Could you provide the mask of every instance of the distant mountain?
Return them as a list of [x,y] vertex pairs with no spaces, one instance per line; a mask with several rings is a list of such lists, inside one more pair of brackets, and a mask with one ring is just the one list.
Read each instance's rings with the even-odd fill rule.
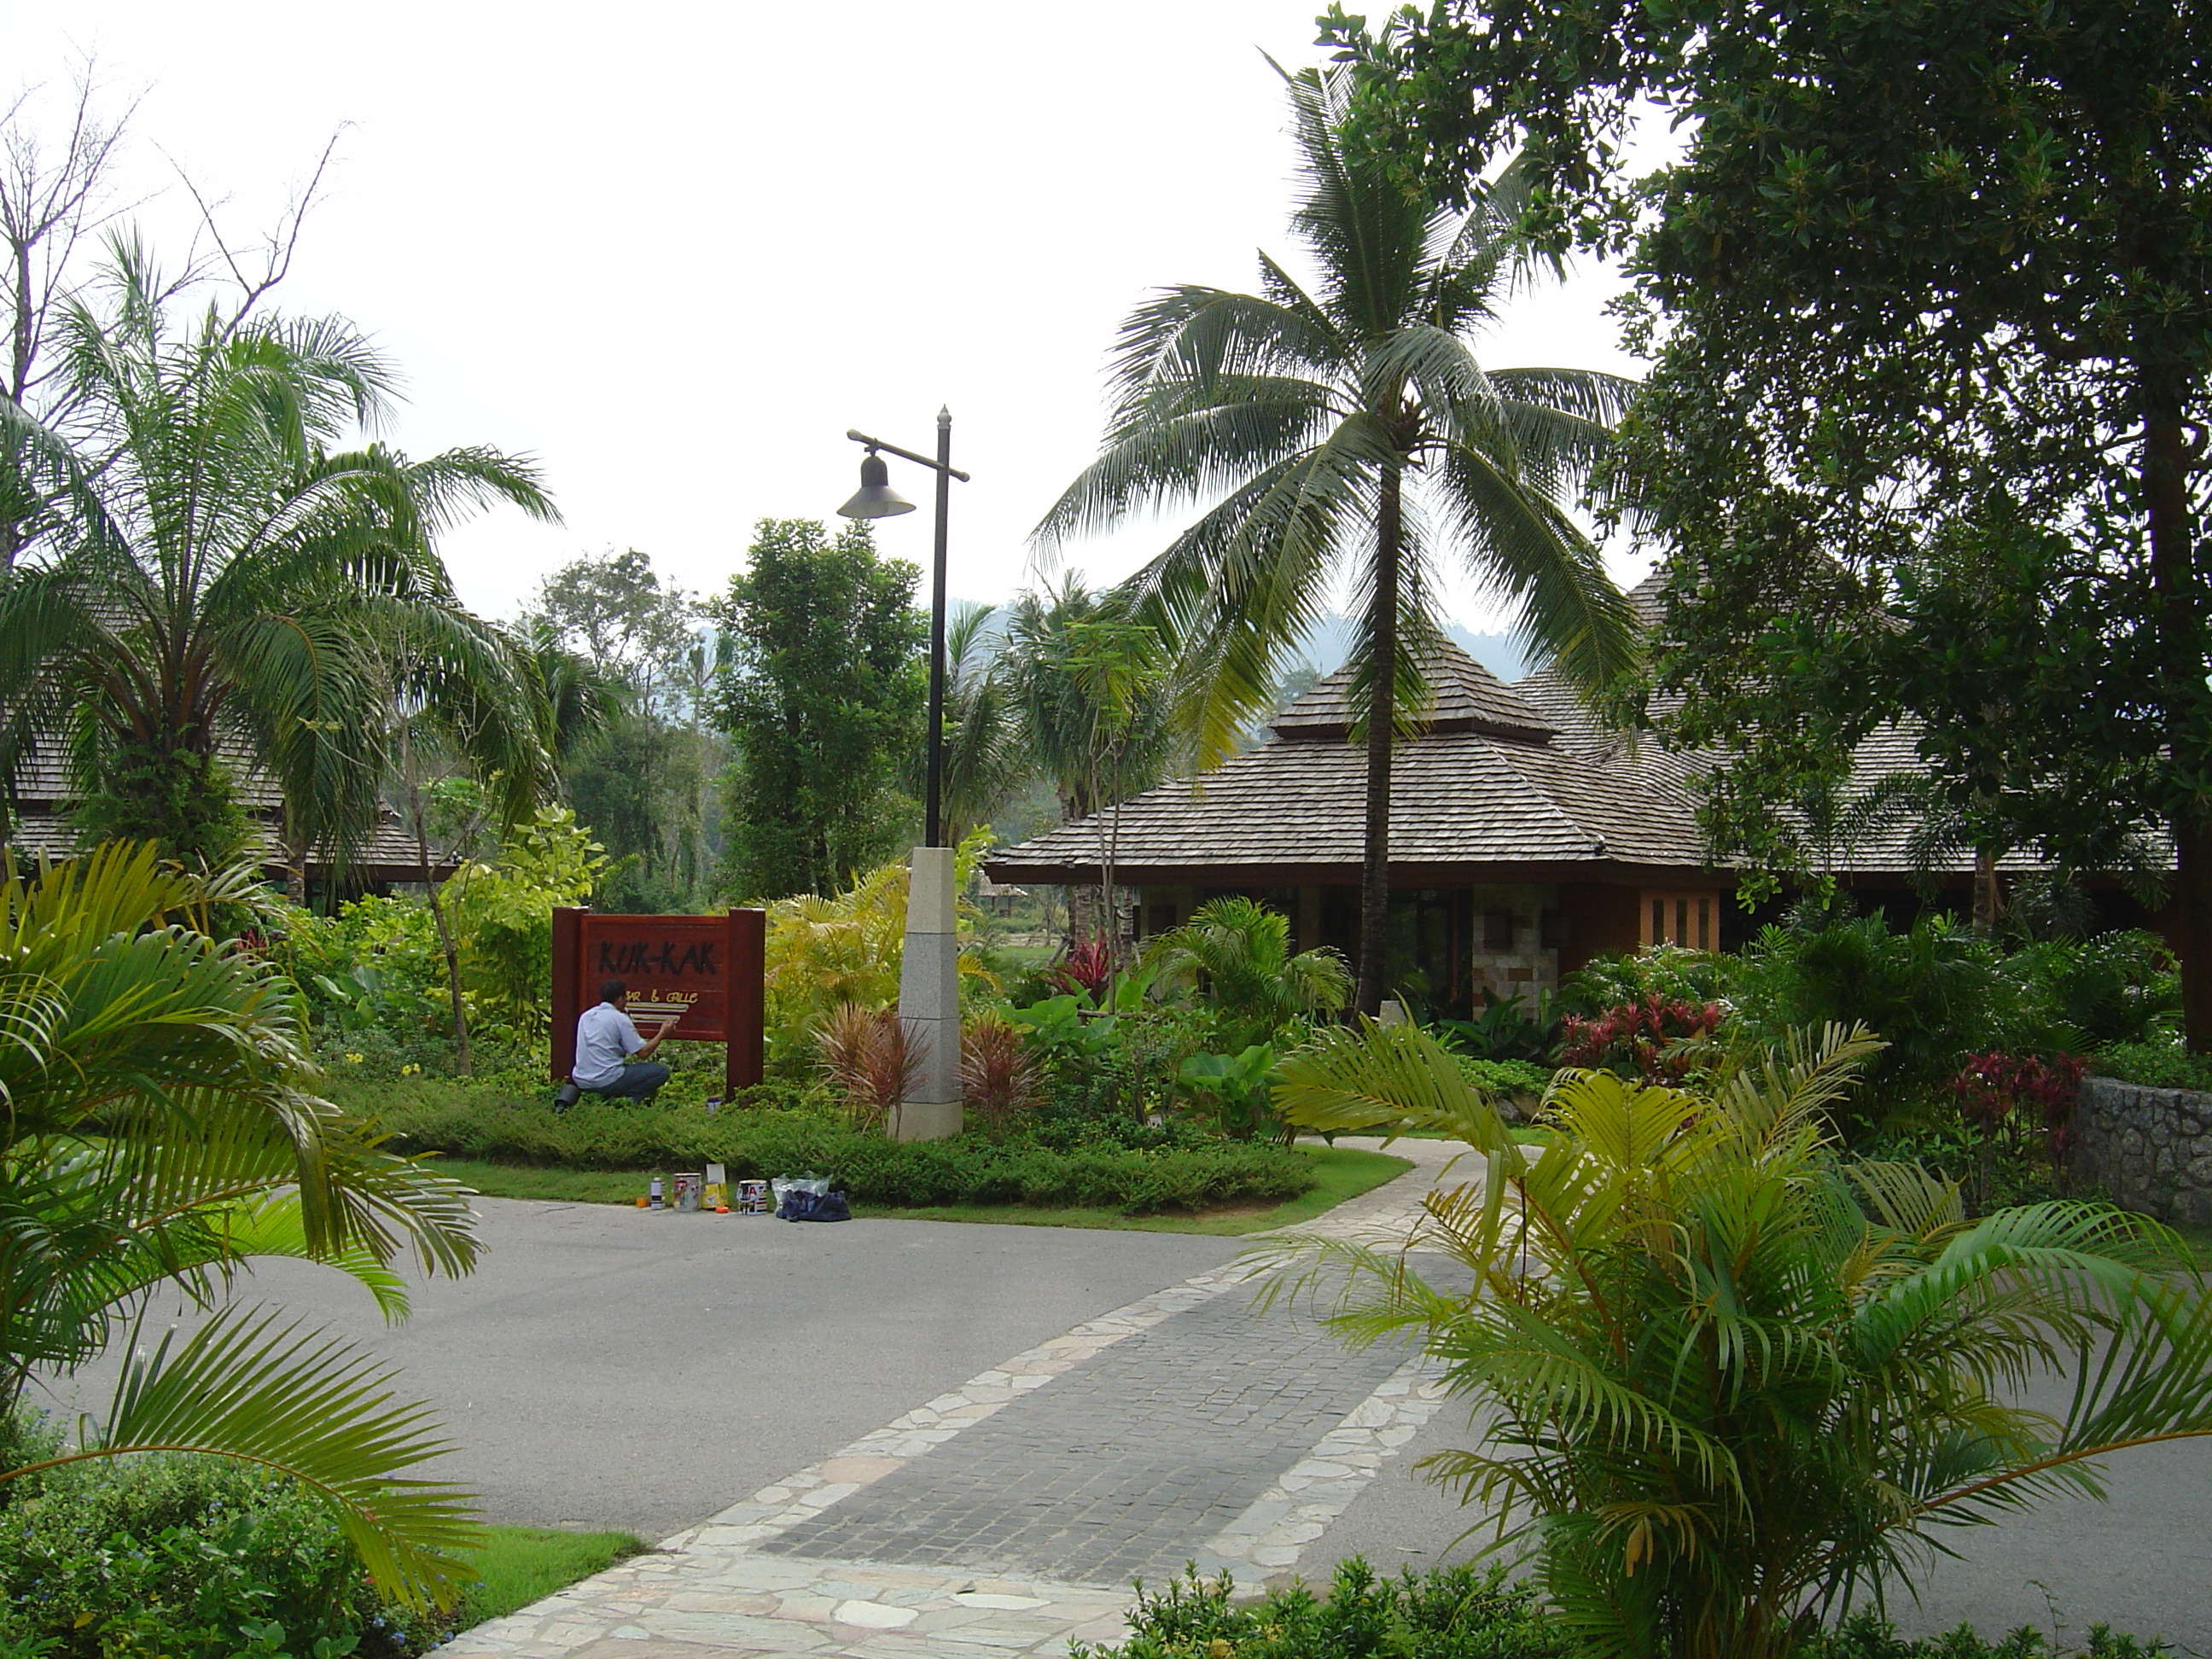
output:
[[[1475,633],[1456,623],[1447,623],[1446,635],[1501,680],[1510,683],[1524,677],[1528,669],[1525,659],[1510,635],[1504,633]],[[1285,668],[1292,667],[1300,656],[1316,672],[1316,678],[1334,672],[1349,656],[1355,625],[1352,619],[1333,612],[1318,625]],[[994,614],[991,625],[994,632],[1003,617],[1003,611]],[[956,600],[951,608],[957,610],[963,602]]]

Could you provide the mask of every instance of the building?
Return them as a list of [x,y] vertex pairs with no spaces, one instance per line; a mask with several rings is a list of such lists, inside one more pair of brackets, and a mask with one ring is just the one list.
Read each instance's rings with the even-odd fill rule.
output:
[[[1391,907],[1386,982],[1437,1011],[1470,1011],[1485,999],[1541,992],[1594,956],[1664,941],[1700,948],[1732,948],[1749,932],[1731,871],[1707,867],[1686,760],[1597,725],[1567,684],[1547,670],[1507,686],[1455,646],[1443,641],[1424,665],[1434,702],[1420,733],[1395,745],[1391,802]],[[1176,925],[1212,896],[1247,893],[1289,915],[1297,949],[1327,945],[1357,957],[1365,792],[1364,747],[1351,742],[1350,668],[1322,681],[1274,719],[1272,738],[1198,779],[1175,781],[1123,802],[1115,835],[1118,883],[1136,892],[1135,932],[1146,937]],[[1103,813],[1000,851],[986,863],[994,881],[1096,884],[1107,823]],[[1905,827],[1872,836],[1837,864],[1838,879],[1882,900],[1912,902],[1916,888]],[[1893,732],[1869,741],[1860,769],[1868,778],[1917,764],[1910,740]],[[2030,869],[2034,860],[2015,856],[2004,867]],[[1946,878],[1964,892],[1969,871]]]

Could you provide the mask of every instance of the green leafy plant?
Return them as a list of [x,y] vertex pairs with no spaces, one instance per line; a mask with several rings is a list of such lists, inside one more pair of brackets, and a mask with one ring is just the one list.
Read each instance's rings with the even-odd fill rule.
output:
[[1248,897],[1231,895],[1200,905],[1187,922],[1157,937],[1147,948],[1144,960],[1162,991],[1188,990],[1213,1013],[1222,1047],[1236,1050],[1274,1041],[1297,1018],[1340,1010],[1350,1001],[1352,975],[1340,953],[1325,947],[1295,954],[1289,950],[1289,918]]
[[1559,1038],[1560,1012],[1555,995],[1539,991],[1533,1007],[1519,993],[1504,998],[1485,987],[1482,1012],[1473,1021],[1448,1018],[1437,1021],[1435,1025],[1474,1055],[1490,1060],[1542,1063],[1554,1054]]
[[495,863],[465,865],[445,885],[460,939],[464,981],[491,1017],[514,1030],[534,1036],[544,1032],[550,1003],[551,912],[555,907],[584,903],[606,863],[603,851],[566,807],[545,807],[509,835]]
[[2146,1086],[2212,1092],[2212,1056],[2192,1054],[2176,1042],[2117,1043],[2093,1058],[2092,1070],[2123,1081]]
[[1226,1573],[1209,1582],[1191,1572],[1154,1592],[1139,1588],[1127,1642],[1118,1645],[1073,1644],[1070,1659],[1570,1659],[1575,1650],[1564,1633],[1547,1620],[1529,1589],[1506,1583],[1503,1571],[1455,1566],[1418,1576],[1409,1568],[1395,1579],[1377,1577],[1360,1557],[1339,1562],[1324,1599],[1301,1584],[1272,1590],[1255,1601],[1232,1601],[1233,1582]]
[[[2146,1442],[2212,1433],[2212,1299],[2173,1235],[2142,1218],[2087,1204],[2054,1200],[1968,1219],[1956,1185],[1912,1165],[1839,1159],[1830,1110],[1881,1043],[1841,1027],[1723,1068],[1698,1092],[1583,1071],[1556,1081],[1547,1107],[1552,1144],[1533,1162],[1445,1051],[1417,1028],[1326,1030],[1282,1063],[1277,1110],[1316,1131],[1410,1121],[1465,1139],[1485,1165],[1480,1180],[1432,1195],[1403,1251],[1315,1239],[1274,1246],[1279,1289],[1342,1275],[1347,1290],[1334,1325],[1354,1342],[1411,1334],[1445,1365],[1451,1390],[1479,1407],[1480,1444],[1425,1459],[1425,1470],[1496,1517],[1492,1547],[1528,1551],[1534,1583],[1584,1651],[1624,1658],[1775,1659],[1799,1650],[1821,1620],[1881,1580],[1910,1584],[1947,1528],[1988,1523],[2058,1492],[2101,1493],[2099,1460]],[[1466,1292],[1428,1283],[1412,1265],[1429,1250],[1474,1275]],[[2035,1378],[2075,1379],[2053,1415],[2015,1403]]]
[[1260,1043],[1249,1046],[1234,1056],[1207,1052],[1190,1055],[1182,1060],[1175,1078],[1179,1087],[1203,1103],[1224,1135],[1236,1140],[1250,1140],[1265,1130],[1281,1127],[1269,1103],[1269,1079],[1278,1058],[1273,1045]]
[[[14,1408],[34,1368],[68,1372],[106,1349],[157,1291],[212,1304],[222,1284],[247,1257],[285,1255],[336,1265],[363,1282],[392,1318],[408,1306],[395,1257],[410,1249],[423,1272],[467,1272],[477,1249],[465,1193],[386,1148],[383,1133],[314,1096],[291,986],[264,957],[210,939],[199,927],[209,910],[258,886],[256,870],[198,879],[159,862],[151,846],[116,843],[0,885],[0,1091],[8,1102],[0,1180],[0,1407]],[[81,1440],[0,1468],[0,1493],[28,1477],[155,1447],[243,1459],[289,1477],[328,1514],[384,1589],[405,1600],[450,1601],[467,1575],[447,1558],[471,1537],[465,1495],[410,1473],[445,1449],[421,1405],[393,1403],[391,1373],[346,1345],[245,1306],[219,1311],[188,1338],[166,1337],[125,1368],[112,1401]]]

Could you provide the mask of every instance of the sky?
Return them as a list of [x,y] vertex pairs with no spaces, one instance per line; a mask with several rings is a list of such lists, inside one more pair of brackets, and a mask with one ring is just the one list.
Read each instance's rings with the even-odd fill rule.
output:
[[[380,434],[413,456],[477,443],[535,458],[564,516],[550,527],[501,510],[453,532],[444,550],[465,600],[487,615],[511,616],[550,570],[576,556],[635,546],[684,587],[714,591],[738,568],[756,520],[830,517],[858,482],[848,427],[929,452],[940,404],[953,411],[955,464],[974,474],[952,502],[951,592],[995,602],[1038,578],[1027,533],[1098,446],[1106,358],[1117,323],[1153,287],[1182,281],[1251,287],[1258,247],[1303,264],[1286,230],[1295,162],[1281,84],[1263,53],[1293,69],[1314,63],[1314,0],[1121,0],[1112,7],[1025,3],[549,3],[393,0],[369,10],[248,0],[80,0],[68,6],[0,0],[0,63],[52,98],[88,58],[112,110],[137,100],[120,192],[158,255],[182,262],[198,228],[188,177],[232,241],[248,245],[277,221],[337,141],[277,308],[343,313],[370,333],[401,368],[408,399]],[[1635,374],[1602,310],[1618,282],[1585,265],[1564,286],[1521,297],[1477,353],[1487,365],[1564,364]],[[1120,579],[1161,545],[1173,526],[1148,523],[1071,550],[1066,562],[1098,583]],[[931,526],[926,509],[878,526],[885,552],[926,563]],[[1455,620],[1481,630],[1510,619],[1465,586],[1449,596]],[[894,459],[893,486],[923,501],[929,475]]]

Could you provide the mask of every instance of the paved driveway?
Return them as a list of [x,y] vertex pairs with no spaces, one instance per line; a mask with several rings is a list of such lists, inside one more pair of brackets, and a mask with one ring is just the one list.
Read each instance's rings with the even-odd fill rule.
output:
[[[1238,1241],[1170,1235],[866,1220],[832,1226],[482,1200],[489,1253],[474,1279],[424,1286],[410,1324],[386,1330],[349,1281],[294,1263],[270,1264],[240,1289],[343,1328],[405,1367],[405,1387],[434,1402],[459,1445],[439,1472],[483,1493],[492,1519],[626,1528],[677,1543],[523,1619],[470,1635],[460,1651],[561,1659],[698,1659],[743,1654],[1052,1654],[1068,1634],[1110,1638],[1127,1574],[1156,1578],[1187,1558],[1251,1582],[1291,1571],[1315,1580],[1355,1552],[1384,1570],[1440,1561],[1468,1519],[1411,1472],[1422,1453],[1466,1441],[1465,1420],[1400,1352],[1347,1355],[1293,1307],[1255,1313],[1231,1267]],[[1966,1558],[1930,1572],[1925,1606],[1893,1608],[1908,1631],[1931,1632],[1970,1617],[1990,1635],[2027,1622],[2080,1636],[2099,1620],[2212,1655],[2212,1444],[2189,1442],[2116,1459],[2113,1504],[2065,1504],[1958,1541]],[[1328,1218],[1343,1231],[1398,1228],[1430,1176],[1421,1170]],[[1433,1168],[1446,1148],[1401,1143]]]

